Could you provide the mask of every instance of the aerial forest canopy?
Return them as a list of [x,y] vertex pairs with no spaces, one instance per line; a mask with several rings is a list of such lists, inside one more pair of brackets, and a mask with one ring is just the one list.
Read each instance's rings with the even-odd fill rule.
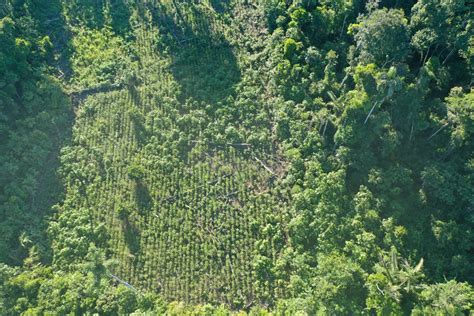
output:
[[468,315],[474,308],[474,23],[472,2],[459,0],[0,0],[0,315],[131,314],[212,315]]

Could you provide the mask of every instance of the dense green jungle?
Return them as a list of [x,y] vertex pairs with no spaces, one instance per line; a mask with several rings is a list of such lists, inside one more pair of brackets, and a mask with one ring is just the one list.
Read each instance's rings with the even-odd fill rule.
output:
[[457,0],[0,0],[0,315],[474,315],[474,2]]

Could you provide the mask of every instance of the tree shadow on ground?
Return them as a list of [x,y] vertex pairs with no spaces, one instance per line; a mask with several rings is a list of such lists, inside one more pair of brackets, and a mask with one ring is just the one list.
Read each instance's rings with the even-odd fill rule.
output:
[[140,250],[140,231],[134,224],[127,221],[125,224],[124,229],[124,236],[125,242],[128,248],[132,254],[137,254]]
[[149,190],[146,185],[141,182],[142,181],[138,181],[136,182],[135,191],[136,205],[141,216],[145,214],[150,210],[153,203],[153,200],[150,194]]
[[231,0],[210,0],[210,4],[216,12],[220,13],[224,13],[228,8],[230,1]]
[[129,21],[131,14],[130,7],[126,4],[124,0],[110,0],[110,4],[111,26],[115,33],[122,35],[130,31],[131,29]]
[[78,26],[85,26],[89,28],[95,28],[99,29],[103,27],[105,22],[104,7],[104,0],[70,0],[68,1],[64,1],[63,4],[66,14],[70,19],[71,24]]
[[173,60],[171,70],[176,80],[181,86],[183,99],[191,98],[208,103],[214,103],[224,99],[233,93],[235,85],[240,81],[241,73],[235,56],[232,47],[223,35],[223,31],[220,27],[217,13],[210,8],[199,5],[189,5],[184,3],[170,7],[160,5],[152,10],[153,18],[157,23],[164,40]]
[[71,23],[75,26],[85,26],[92,29],[101,29],[107,24],[109,24],[113,31],[117,34],[123,35],[131,30],[129,21],[131,14],[131,9],[125,0],[111,0],[108,2],[104,0],[72,0],[64,2],[65,12],[71,19]]

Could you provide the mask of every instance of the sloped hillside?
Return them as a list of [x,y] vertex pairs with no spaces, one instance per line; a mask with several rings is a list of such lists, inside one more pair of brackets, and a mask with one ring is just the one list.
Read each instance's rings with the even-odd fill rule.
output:
[[461,1],[366,1],[130,0],[5,0],[0,9],[0,227],[0,314],[118,314],[143,313],[181,315],[241,314],[262,315],[340,315],[463,314],[474,308],[473,252],[474,164],[472,139],[474,130],[472,7]]

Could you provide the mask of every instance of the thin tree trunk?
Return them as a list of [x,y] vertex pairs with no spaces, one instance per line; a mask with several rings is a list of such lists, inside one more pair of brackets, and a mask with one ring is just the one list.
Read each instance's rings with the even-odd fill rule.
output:
[[431,46],[432,45],[429,46],[424,59],[423,61],[423,65],[426,63],[429,53]]
[[443,66],[447,61],[450,57],[451,57],[454,52],[456,48],[455,46],[449,53],[444,60],[442,64]]

